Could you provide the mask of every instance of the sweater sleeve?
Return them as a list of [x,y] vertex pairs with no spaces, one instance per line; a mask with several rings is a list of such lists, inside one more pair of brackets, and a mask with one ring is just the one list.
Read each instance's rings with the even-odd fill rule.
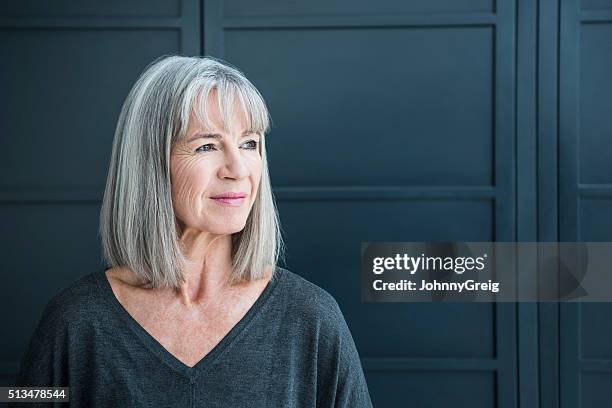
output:
[[321,340],[319,346],[319,373],[324,374],[319,379],[318,407],[351,408],[372,408],[372,403],[359,355],[355,343],[345,319],[336,301],[329,295],[331,299],[328,305],[328,311],[321,325]]

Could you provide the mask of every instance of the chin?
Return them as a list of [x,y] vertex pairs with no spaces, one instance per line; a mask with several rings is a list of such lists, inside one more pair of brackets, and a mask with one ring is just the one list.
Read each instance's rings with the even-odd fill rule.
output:
[[205,230],[218,235],[228,235],[236,233],[242,231],[247,223],[243,222],[241,223],[235,223],[219,225],[215,227],[211,228],[207,228],[203,230]]

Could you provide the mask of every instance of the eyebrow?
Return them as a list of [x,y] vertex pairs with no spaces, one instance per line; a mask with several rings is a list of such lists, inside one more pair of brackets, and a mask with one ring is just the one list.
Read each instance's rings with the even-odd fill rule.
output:
[[[220,134],[216,133],[203,133],[199,132],[191,136],[187,141],[188,143],[200,138],[221,140],[224,137]],[[257,132],[253,130],[247,130],[242,133],[241,137],[243,137],[247,136],[251,134],[257,134]]]

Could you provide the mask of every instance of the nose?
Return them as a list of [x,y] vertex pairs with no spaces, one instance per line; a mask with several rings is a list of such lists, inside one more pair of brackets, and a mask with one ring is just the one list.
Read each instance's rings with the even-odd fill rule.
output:
[[247,177],[249,173],[245,160],[240,153],[239,148],[234,149],[225,149],[224,160],[223,164],[219,170],[219,178],[225,179],[223,178],[241,179]]

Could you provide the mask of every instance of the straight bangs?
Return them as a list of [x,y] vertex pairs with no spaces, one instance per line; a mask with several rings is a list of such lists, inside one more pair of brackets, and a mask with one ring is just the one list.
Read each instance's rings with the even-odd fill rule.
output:
[[[180,117],[177,121],[180,125],[176,135],[176,141],[182,140],[186,135],[191,114],[193,114],[206,130],[211,130],[209,126],[211,122],[208,114],[210,101],[209,97],[212,92],[216,93],[216,98],[217,107],[221,115],[223,130],[231,134],[236,130],[231,128],[233,114],[241,115],[244,120],[246,129],[249,133],[256,133],[263,137],[270,129],[270,119],[268,110],[262,97],[255,87],[249,82],[240,81],[239,78],[232,78],[224,76],[214,81],[196,81],[189,86],[180,105]],[[234,111],[238,108],[239,112]]]

